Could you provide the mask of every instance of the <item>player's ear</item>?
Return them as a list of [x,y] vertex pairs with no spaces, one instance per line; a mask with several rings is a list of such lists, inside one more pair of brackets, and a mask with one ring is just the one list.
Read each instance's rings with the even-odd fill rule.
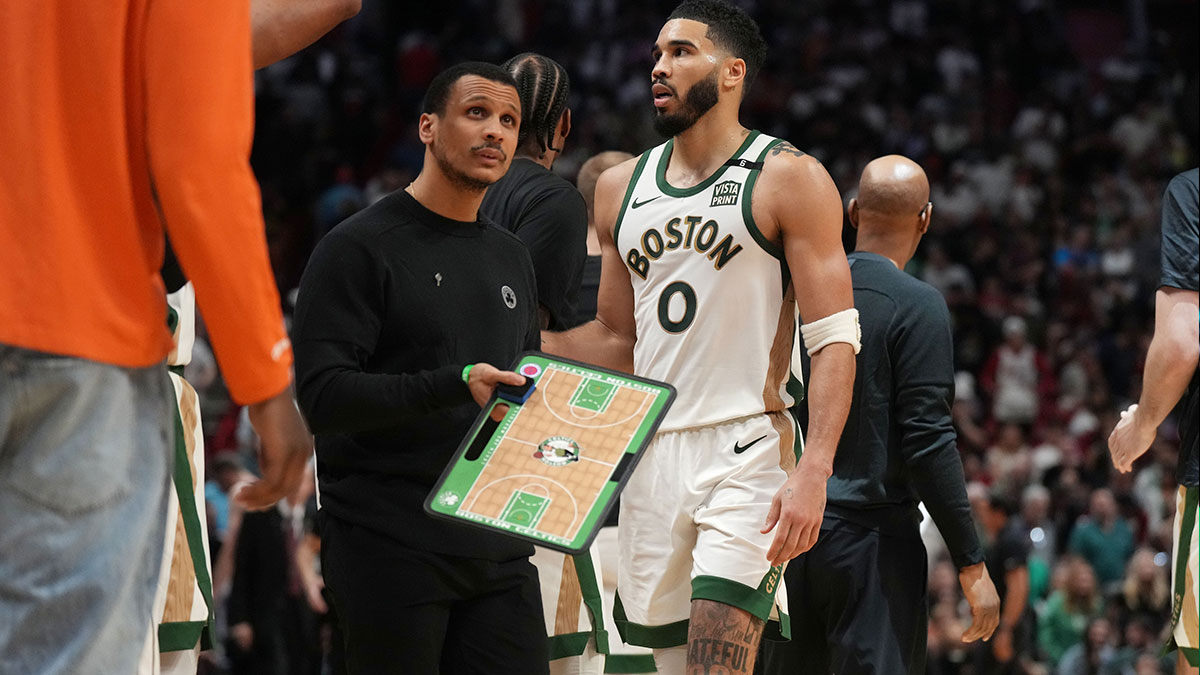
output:
[[926,206],[921,212],[919,216],[920,226],[919,232],[923,235],[927,232],[931,221],[933,206],[932,202],[927,202]]
[[730,57],[727,61],[725,68],[725,86],[730,89],[736,88],[741,83],[743,83],[746,75],[746,64],[744,59],[736,57]]
[[851,225],[856,229],[858,228],[858,206],[856,197],[851,199],[847,207],[847,215]]
[[419,119],[418,128],[418,134],[422,143],[428,145],[432,144],[436,133],[436,128],[438,116],[432,113],[422,113]]
[[571,128],[571,108],[566,108],[559,120],[557,132],[560,138],[564,140],[569,135]]

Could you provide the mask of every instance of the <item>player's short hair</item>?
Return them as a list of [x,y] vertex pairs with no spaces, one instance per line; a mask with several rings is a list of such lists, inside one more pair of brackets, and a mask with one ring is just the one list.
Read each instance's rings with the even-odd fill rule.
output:
[[686,19],[698,21],[708,26],[706,35],[716,46],[745,61],[746,65],[743,92],[748,91],[765,60],[767,48],[757,23],[741,8],[725,0],[684,0],[673,11],[667,20]]
[[553,138],[558,122],[567,106],[570,87],[569,75],[559,63],[541,54],[527,52],[517,55],[505,62],[501,67],[515,79],[523,110],[518,143],[523,146],[530,141],[536,142],[539,151],[544,153],[547,149],[560,150],[552,147]]
[[496,82],[510,86],[517,90],[517,85],[512,76],[504,69],[494,64],[483,62],[464,62],[449,67],[434,77],[427,90],[421,108],[422,113],[444,115],[450,92],[456,83],[465,76],[474,75]]

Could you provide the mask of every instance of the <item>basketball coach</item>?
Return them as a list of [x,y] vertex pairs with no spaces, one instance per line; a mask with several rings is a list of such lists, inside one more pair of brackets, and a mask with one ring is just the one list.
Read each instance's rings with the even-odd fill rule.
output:
[[318,244],[301,281],[294,323],[298,399],[316,438],[323,572],[343,640],[349,674],[503,672],[546,673],[548,654],[531,544],[431,519],[422,509],[423,501],[497,383],[521,384],[523,377],[503,370],[521,351],[539,347],[538,304],[530,255],[517,237],[480,218],[477,211],[487,188],[506,173],[517,146],[522,107],[512,76],[496,65],[464,62],[438,75],[428,89],[419,122],[419,137],[426,147],[422,171],[412,183],[338,225]]

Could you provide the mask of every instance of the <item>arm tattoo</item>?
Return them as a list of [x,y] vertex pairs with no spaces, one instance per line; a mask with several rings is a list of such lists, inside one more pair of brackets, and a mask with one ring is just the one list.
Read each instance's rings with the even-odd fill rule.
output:
[[777,156],[784,153],[797,157],[804,157],[806,154],[798,149],[788,141],[782,141],[774,146],[771,151],[771,156]]

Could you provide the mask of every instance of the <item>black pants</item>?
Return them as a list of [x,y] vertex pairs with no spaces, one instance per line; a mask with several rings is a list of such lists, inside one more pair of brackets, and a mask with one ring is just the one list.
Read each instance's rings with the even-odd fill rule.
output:
[[788,643],[764,640],[757,671],[768,675],[830,674],[845,675],[877,675],[924,674],[927,633],[926,587],[927,577],[925,548],[918,536],[894,537],[842,520],[826,517],[815,547],[790,562],[785,572],[792,637]]
[[377,533],[323,514],[322,555],[324,579],[334,601],[349,675],[406,674],[535,674],[548,672],[548,651],[536,570],[527,557],[501,562],[450,556],[410,548]]

